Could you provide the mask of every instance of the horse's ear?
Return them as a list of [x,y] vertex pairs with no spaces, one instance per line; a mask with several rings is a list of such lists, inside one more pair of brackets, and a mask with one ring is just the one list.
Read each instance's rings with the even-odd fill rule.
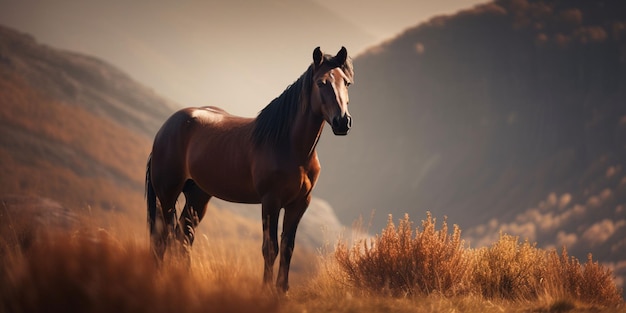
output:
[[321,47],[316,47],[313,52],[313,58],[315,69],[318,69],[321,65],[323,61],[323,54],[320,48]]
[[345,63],[347,59],[347,50],[346,48],[342,46],[342,47],[335,57],[336,62],[342,65],[345,64]]

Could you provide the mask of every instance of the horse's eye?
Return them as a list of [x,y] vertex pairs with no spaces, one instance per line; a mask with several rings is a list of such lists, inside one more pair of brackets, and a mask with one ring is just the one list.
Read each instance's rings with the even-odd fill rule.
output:
[[325,84],[325,82],[321,80],[319,81],[317,81],[317,86],[320,88],[324,86]]
[[344,80],[346,87],[349,87],[351,84],[352,83],[347,80]]

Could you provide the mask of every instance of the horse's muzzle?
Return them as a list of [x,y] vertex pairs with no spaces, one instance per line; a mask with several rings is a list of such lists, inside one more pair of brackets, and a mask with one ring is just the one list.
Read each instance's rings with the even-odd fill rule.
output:
[[334,134],[337,135],[347,135],[352,125],[352,119],[350,115],[347,114],[342,117],[335,117],[332,121],[332,122],[331,126]]

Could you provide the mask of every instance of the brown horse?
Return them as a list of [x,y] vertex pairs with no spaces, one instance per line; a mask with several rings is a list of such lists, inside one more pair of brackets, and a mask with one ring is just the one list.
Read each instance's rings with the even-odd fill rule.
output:
[[[352,63],[344,46],[335,56],[323,54],[318,46],[313,53],[313,62],[302,76],[261,111],[255,119],[233,116],[221,109],[213,107],[188,108],[178,111],[167,120],[156,135],[146,171],[146,192],[152,249],[157,259],[162,260],[170,237],[175,237],[189,247],[194,241],[194,230],[205,214],[211,196],[233,202],[262,204],[264,274],[264,283],[270,283],[273,278],[273,265],[280,250],[280,263],[276,286],[283,291],[288,290],[288,274],[298,224],[310,202],[312,190],[320,173],[320,166],[315,149],[326,121],[330,124],[335,135],[347,135],[352,122],[348,109],[348,87],[353,79]],[[175,204],[181,191],[186,198],[185,205],[177,222]],[[283,228],[279,250],[277,235],[278,221],[280,209],[284,208]],[[157,210],[157,198],[161,208]]]

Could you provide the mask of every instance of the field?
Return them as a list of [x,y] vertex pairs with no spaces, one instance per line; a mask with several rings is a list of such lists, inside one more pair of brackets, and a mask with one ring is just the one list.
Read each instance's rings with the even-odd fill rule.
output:
[[259,240],[253,236],[239,236],[227,230],[229,224],[218,230],[224,236],[199,235],[193,249],[191,268],[186,267],[174,256],[169,256],[161,268],[157,268],[148,249],[146,228],[120,214],[93,213],[81,218],[70,227],[33,227],[31,221],[7,212],[4,216],[0,249],[0,311],[7,312],[336,312],[601,312],[626,312],[620,290],[615,285],[610,271],[591,259],[583,263],[568,256],[566,251],[547,251],[536,248],[533,244],[502,234],[499,240],[487,248],[471,249],[461,240],[461,230],[455,226],[449,229],[445,220],[439,223],[428,214],[417,228],[407,215],[396,224],[390,215],[387,228],[373,238],[349,243],[341,238],[315,252],[301,251],[293,260],[295,271],[290,290],[285,296],[261,284],[262,261]]

